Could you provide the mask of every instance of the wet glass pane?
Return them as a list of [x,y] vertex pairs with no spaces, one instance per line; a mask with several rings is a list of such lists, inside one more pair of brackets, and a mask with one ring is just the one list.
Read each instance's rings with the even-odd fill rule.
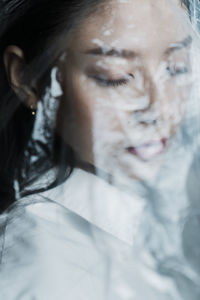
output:
[[200,300],[200,189],[199,185],[200,169],[200,45],[199,28],[200,4],[198,0],[48,0],[1,0],[0,5],[0,289],[0,299],[15,300],[52,300],[105,300]]

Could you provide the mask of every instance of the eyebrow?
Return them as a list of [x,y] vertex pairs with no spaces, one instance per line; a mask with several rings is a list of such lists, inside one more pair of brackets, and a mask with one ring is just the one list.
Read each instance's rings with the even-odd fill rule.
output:
[[134,58],[137,54],[133,51],[122,49],[108,48],[110,47],[105,48],[99,47],[97,48],[91,49],[86,51],[85,54],[99,55],[103,56],[107,56],[122,57],[129,59],[130,58]]
[[192,41],[193,41],[191,36],[190,35],[188,36],[182,41],[175,43],[171,44],[167,50],[165,52],[166,54],[170,54],[172,52],[188,47],[190,44],[191,46]]
[[[129,59],[133,58],[137,56],[137,53],[131,50],[119,49],[108,47],[102,48],[104,47],[99,47],[91,49],[90,49],[84,52],[85,54],[101,56],[106,56],[121,57]],[[192,38],[191,36],[187,36],[184,40],[176,43],[171,44],[167,50],[166,49],[165,54],[169,54],[174,51],[179,50],[188,46],[192,43]]]

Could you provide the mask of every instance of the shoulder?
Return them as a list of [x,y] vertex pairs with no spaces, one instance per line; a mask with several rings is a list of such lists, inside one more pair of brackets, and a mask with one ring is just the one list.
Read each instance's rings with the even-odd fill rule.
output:
[[[88,276],[88,272],[100,259],[99,254],[94,245],[92,240],[90,224],[79,216],[71,212],[64,207],[39,195],[35,195],[22,199],[1,217],[0,222],[0,248],[1,261],[0,270],[0,284],[1,294],[0,299],[14,300],[17,299],[48,299],[66,299],[67,294],[76,292],[75,285],[79,281],[85,282]],[[82,287],[84,290],[85,283]]]

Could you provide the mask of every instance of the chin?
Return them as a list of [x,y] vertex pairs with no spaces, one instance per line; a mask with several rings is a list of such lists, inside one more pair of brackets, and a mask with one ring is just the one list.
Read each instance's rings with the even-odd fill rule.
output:
[[149,161],[143,161],[137,158],[130,160],[132,159],[126,160],[127,159],[122,160],[122,159],[118,160],[118,161],[115,167],[111,172],[113,176],[117,180],[123,181],[125,183],[126,181],[129,185],[132,180],[144,181],[148,181],[153,180],[159,175],[159,172],[161,168],[163,159],[161,157],[157,158],[156,158]]
[[111,155],[101,156],[90,162],[96,169],[96,174],[101,176],[101,175],[110,180],[114,183],[117,183],[130,186],[133,181],[147,181],[154,180],[159,174],[162,165],[163,159],[163,155],[159,155],[150,160],[145,161],[133,155],[126,153],[119,153],[114,157]]

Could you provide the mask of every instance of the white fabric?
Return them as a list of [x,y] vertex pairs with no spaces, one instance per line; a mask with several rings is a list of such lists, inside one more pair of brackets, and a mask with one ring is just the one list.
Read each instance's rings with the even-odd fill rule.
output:
[[57,202],[79,215],[91,223],[120,239],[132,245],[134,238],[144,206],[143,200],[136,195],[130,195],[123,191],[111,185],[99,177],[80,169],[75,169],[70,177],[63,185],[59,186],[54,189],[42,194],[47,198]]
[[[1,237],[2,251],[1,249],[0,299],[14,300],[18,299],[22,300],[35,299],[40,300],[63,299],[106,299],[107,292],[105,282],[107,267],[104,252],[101,246],[107,243],[112,250],[117,249],[117,253],[111,253],[119,260],[127,259],[130,248],[127,244],[132,245],[134,235],[143,206],[142,202],[115,188],[101,179],[80,169],[75,169],[70,178],[62,185],[40,195],[35,195],[22,199],[8,214],[1,217],[1,226],[3,233]],[[127,245],[123,243],[120,244],[120,240],[125,241]],[[97,233],[98,241],[94,240]],[[112,234],[107,236],[106,232]]]
[[[140,300],[146,299],[150,295],[155,299],[172,299],[163,294],[162,287],[157,290],[152,289],[148,277],[146,283],[144,283],[143,274],[145,270],[139,266],[137,260],[132,259],[130,247],[102,231],[98,232],[98,229],[94,227],[94,231],[97,230],[99,240],[99,244],[94,243],[94,237],[91,233],[91,226],[88,222],[56,203],[41,199],[37,196],[35,201],[27,205],[26,201],[31,199],[24,199],[20,206],[10,213],[6,228],[5,240],[1,240],[2,246],[2,254],[0,278],[0,300],[9,300],[53,300],[57,299],[62,300],[103,300],[107,299],[118,300],[133,299],[131,298],[136,292]],[[112,255],[113,259],[111,263],[112,267],[110,270],[102,247],[106,242],[113,247]]]
[[[179,255],[180,264],[173,270],[173,262],[175,255],[170,247],[170,235],[166,228],[157,228],[155,223],[151,224],[150,220],[140,200],[119,191],[102,180],[77,169],[70,179],[62,186],[55,188],[54,190],[22,199],[7,212],[0,217],[0,255],[1,261],[0,268],[0,300],[108,300],[181,300],[186,299],[198,300],[200,294],[198,288],[193,288],[196,278],[191,271],[189,281],[184,275],[177,267],[186,267],[181,261],[181,256]],[[172,267],[170,276],[161,276],[150,254],[157,242],[157,236],[167,243],[168,246],[163,253],[161,241],[158,249],[157,258]],[[139,228],[140,219],[146,219],[148,226],[153,228],[154,237],[149,236],[150,241],[146,240],[146,245],[142,244],[142,248],[139,247],[140,234],[137,234],[137,242],[134,244],[134,237],[138,231],[131,227],[136,224]],[[193,297],[183,296],[182,287],[185,286],[188,291],[194,290]],[[91,214],[90,201],[94,201],[93,209]],[[138,212],[140,217],[137,221],[133,220]],[[162,231],[162,236],[157,234]],[[143,232],[148,232],[147,228]],[[148,249],[150,244],[152,249]],[[181,289],[179,294],[179,285]]]

